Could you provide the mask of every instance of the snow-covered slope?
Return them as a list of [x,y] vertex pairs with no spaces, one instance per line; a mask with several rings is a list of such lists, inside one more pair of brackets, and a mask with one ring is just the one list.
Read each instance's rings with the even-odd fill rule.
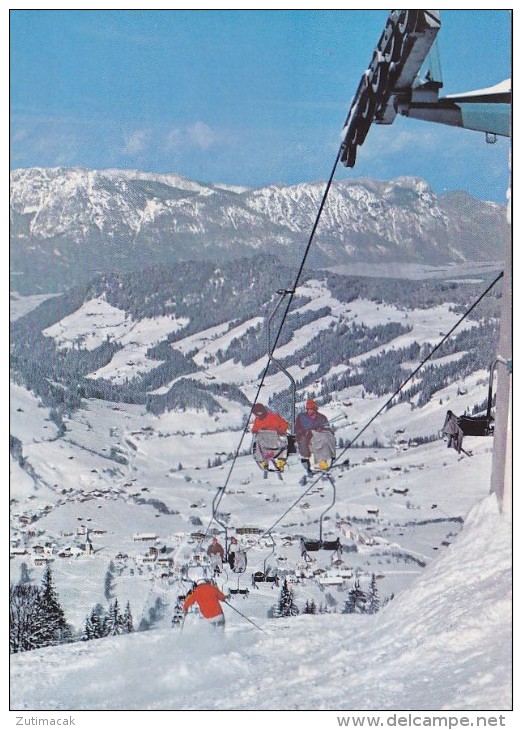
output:
[[[251,436],[242,432],[265,362],[264,299],[248,268],[229,281],[227,267],[212,267],[205,286],[173,288],[169,277],[149,288],[135,278],[111,277],[87,291],[53,299],[13,323],[14,382],[11,387],[11,580],[40,585],[47,565],[51,567],[59,601],[78,640],[95,605],[106,611],[112,600],[131,607],[136,633],[12,656],[13,709],[256,709],[417,708],[468,708],[484,696],[487,708],[509,704],[509,616],[509,535],[489,496],[493,438],[465,437],[463,453],[448,449],[438,435],[449,407],[461,414],[484,402],[488,370],[473,366],[465,377],[452,377],[452,370],[476,348],[478,322],[468,318],[461,326],[465,339],[439,361],[449,374],[423,404],[406,399],[378,415],[391,394],[335,377],[363,372],[375,353],[379,363],[413,342],[433,345],[460,317],[453,296],[467,297],[451,283],[385,286],[377,297],[373,285],[358,281],[352,297],[343,278],[310,276],[300,285],[288,335],[276,351],[277,358],[294,358],[290,367],[298,385],[298,407],[312,395],[335,426],[339,460],[331,481],[316,478],[303,485],[300,457],[291,454],[282,481],[271,473],[266,481],[250,455]],[[217,577],[220,587],[231,596],[225,635],[208,634],[195,616],[190,615],[181,634],[170,626],[174,607],[190,585],[184,571],[198,570],[213,532],[224,542],[237,534],[247,549],[247,571],[238,575],[227,568]],[[146,377],[175,351],[174,366],[192,364],[196,371],[174,372],[142,398],[103,398],[102,381],[110,393]],[[192,405],[150,410],[148,399],[179,386],[183,393],[192,381],[215,399],[216,408]],[[383,609],[376,615],[341,613],[355,580],[366,591],[374,575]],[[284,578],[291,587],[301,615],[291,619],[270,618]],[[315,540],[321,535],[326,541],[341,540],[340,554],[323,549],[302,557],[300,539]],[[289,383],[283,374],[270,372],[261,397],[282,396]],[[334,357],[368,330],[371,334],[357,354]],[[277,575],[281,584],[251,582],[260,570]],[[417,353],[394,367],[404,374],[417,364]],[[102,367],[92,354],[117,344]],[[322,611],[314,616],[301,614],[311,600]],[[251,305],[235,319],[244,290]],[[94,390],[77,395],[83,374]],[[390,327],[393,335],[379,341],[378,327]],[[493,323],[496,302],[492,297],[485,310]],[[323,339],[309,349],[314,337],[331,333],[333,344]],[[260,625],[266,634],[249,624],[234,608]],[[120,661],[118,685],[109,689]],[[449,689],[447,680],[451,663],[456,666]],[[39,370],[45,357],[55,368]],[[345,448],[359,433],[364,428],[364,438]],[[40,400],[22,382],[40,390]],[[261,344],[249,338],[258,329]]]
[[231,605],[241,610],[261,627],[256,628],[226,606],[227,628],[219,635],[200,621],[186,624],[183,632],[168,628],[29,652],[11,657],[11,710],[336,710],[338,714],[353,715],[358,711],[386,710],[493,711],[511,711],[511,525],[506,515],[499,514],[494,496],[489,496],[472,509],[457,540],[413,583],[377,615],[308,615],[285,619],[264,619],[254,615],[247,601],[231,599]]

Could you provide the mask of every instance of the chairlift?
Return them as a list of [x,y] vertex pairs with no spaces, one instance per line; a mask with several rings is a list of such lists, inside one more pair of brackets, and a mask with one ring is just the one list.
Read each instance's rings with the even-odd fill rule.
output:
[[313,552],[321,550],[335,551],[341,549],[341,545],[339,536],[336,540],[323,540],[323,520],[328,511],[334,506],[336,499],[336,493],[335,484],[331,476],[327,475],[329,481],[332,486],[333,496],[331,504],[329,504],[320,516],[319,525],[319,540],[308,540],[302,537],[301,540],[301,544],[302,556],[309,552]]
[[241,595],[246,596],[250,593],[248,588],[240,588],[239,586],[239,582],[240,580],[238,575],[237,584],[237,588],[230,588],[228,592],[232,595]]
[[255,572],[252,577],[252,581],[253,585],[259,582],[265,582],[276,583],[278,579],[277,574],[268,574],[266,564],[267,566],[267,561],[275,552],[275,542],[273,537],[271,533],[268,533],[269,538],[270,537],[272,545],[272,549],[270,553],[265,557],[263,564],[263,570]]
[[494,372],[499,361],[498,357],[490,366],[487,407],[486,414],[474,416],[463,415],[457,418],[458,425],[462,430],[464,436],[488,436],[493,434],[494,430],[494,419],[491,413],[492,407],[492,396]]

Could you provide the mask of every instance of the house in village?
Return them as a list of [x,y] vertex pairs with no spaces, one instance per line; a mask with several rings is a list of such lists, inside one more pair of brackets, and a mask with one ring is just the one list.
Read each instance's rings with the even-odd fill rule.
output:
[[339,529],[342,535],[348,539],[360,544],[370,546],[375,544],[375,539],[371,536],[364,532],[359,530],[355,530],[349,523],[342,523],[339,525]]
[[159,540],[158,536],[154,533],[137,533],[133,535],[133,541],[148,542],[153,542]]
[[10,551],[10,557],[17,557],[21,555],[28,555],[27,550],[25,546],[11,546]]
[[44,566],[53,561],[54,561],[54,558],[52,558],[45,556],[40,556],[36,555],[34,556],[33,557],[33,564],[36,566]]
[[239,535],[257,535],[262,533],[263,531],[261,528],[253,526],[244,526],[236,528],[235,532]]

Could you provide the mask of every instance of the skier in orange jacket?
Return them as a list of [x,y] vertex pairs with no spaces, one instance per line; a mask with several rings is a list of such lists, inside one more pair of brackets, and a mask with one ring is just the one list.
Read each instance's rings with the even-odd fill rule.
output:
[[254,448],[254,457],[259,466],[264,470],[268,468],[268,462],[273,461],[278,471],[283,471],[286,464],[288,442],[286,434],[289,428],[289,423],[277,413],[271,412],[263,405],[259,403],[253,406],[252,413],[256,416],[251,429],[252,434],[257,435]]
[[215,626],[224,628],[225,622],[225,618],[221,606],[220,601],[226,601],[226,596],[213,584],[201,578],[185,599],[182,609],[186,613],[191,605],[197,603],[202,616]]
[[253,407],[252,412],[256,417],[252,426],[251,431],[255,434],[262,430],[273,431],[277,432],[281,436],[285,435],[289,427],[289,423],[278,414],[267,410],[266,407],[261,404],[257,404]]

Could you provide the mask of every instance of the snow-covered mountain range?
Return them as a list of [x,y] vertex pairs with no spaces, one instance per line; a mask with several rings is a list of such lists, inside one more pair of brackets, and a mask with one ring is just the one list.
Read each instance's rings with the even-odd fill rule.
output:
[[[287,261],[299,261],[313,226],[325,188],[324,182],[245,189],[215,184],[201,184],[173,174],[164,175],[124,170],[89,170],[77,168],[18,169],[11,172],[11,261],[12,289],[27,294],[63,291],[65,287],[90,280],[95,273],[138,271],[144,266],[187,260],[221,261],[262,252],[274,254]],[[460,191],[437,196],[424,180],[404,177],[389,181],[362,179],[334,181],[319,224],[309,263],[319,267],[332,267],[356,262],[441,264],[502,261],[508,230],[504,206],[476,199]]]

